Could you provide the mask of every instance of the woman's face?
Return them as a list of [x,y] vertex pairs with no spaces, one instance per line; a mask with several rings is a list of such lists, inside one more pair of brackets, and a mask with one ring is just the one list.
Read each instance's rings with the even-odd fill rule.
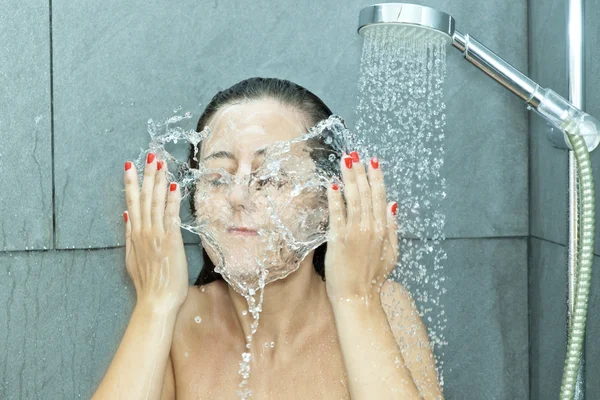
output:
[[312,242],[321,232],[324,239],[324,223],[327,219],[326,201],[322,181],[317,175],[305,141],[289,142],[307,132],[304,115],[275,101],[266,99],[222,107],[208,123],[211,134],[201,145],[198,158],[200,166],[194,198],[203,246],[219,270],[229,282],[245,288],[257,288],[257,281],[260,271],[268,271],[267,282],[286,276],[297,268],[302,258],[315,247]]

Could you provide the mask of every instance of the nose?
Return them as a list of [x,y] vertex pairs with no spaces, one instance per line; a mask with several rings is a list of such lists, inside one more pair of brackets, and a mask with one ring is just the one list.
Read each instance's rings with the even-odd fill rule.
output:
[[231,184],[231,188],[228,194],[228,200],[233,209],[237,211],[245,210],[247,211],[249,207],[249,186],[250,168],[244,168],[240,167],[239,171],[234,176]]

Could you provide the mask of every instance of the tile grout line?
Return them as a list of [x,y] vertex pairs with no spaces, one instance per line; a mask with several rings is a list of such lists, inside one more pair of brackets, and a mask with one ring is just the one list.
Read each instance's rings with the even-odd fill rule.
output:
[[[527,384],[527,396],[531,400],[532,392],[532,376],[533,370],[532,366],[531,345],[532,341],[531,306],[531,292],[530,288],[532,239],[531,231],[532,223],[532,198],[531,194],[532,182],[532,164],[531,149],[532,135],[531,112],[527,110],[527,170],[527,210],[528,234],[526,254],[527,269],[526,273],[527,309],[527,368],[528,375]],[[531,53],[532,47],[531,42],[532,36],[530,18],[531,20],[531,0],[527,0],[525,6],[525,14],[526,36],[527,76],[531,77]]]
[[[84,251],[88,252],[93,251],[112,250],[117,249],[125,249],[125,245],[117,245],[113,246],[98,247],[80,248],[81,247],[73,248],[65,248],[43,249],[14,250],[0,251],[0,257],[4,254],[9,254],[13,255],[19,253],[29,254],[34,253],[43,252],[41,253],[69,252]],[[184,243],[184,247],[193,246],[200,246],[200,243]]]
[[[58,251],[62,252],[69,251],[84,251],[107,250],[125,248],[125,245],[116,245],[112,246],[90,247],[55,248],[53,249],[38,249],[20,250],[0,251],[0,256],[4,253],[15,253],[46,252]],[[528,239],[529,235],[517,235],[513,236],[498,236],[476,237],[458,237],[446,238],[441,242],[465,240],[485,240],[489,239],[494,240],[499,240],[504,239],[508,240],[521,239]],[[185,246],[200,246],[200,243],[184,243]],[[411,240],[422,240],[418,238],[405,238]],[[433,239],[427,238],[428,241]]]
[[[532,234],[532,235],[529,236],[532,238],[534,238],[545,242],[567,248],[567,245],[557,242],[541,237],[537,236]],[[600,256],[600,254],[598,254],[594,252],[594,256]]]
[[[505,239],[509,240],[518,239],[529,239],[533,238],[545,242],[567,248],[566,245],[533,235],[515,235],[513,236],[498,236],[476,237],[460,237],[446,238],[441,242],[465,240],[486,240],[490,239],[495,240]],[[117,245],[113,246],[93,247],[81,248],[83,247],[70,248],[63,248],[43,249],[14,250],[0,251],[0,255],[7,253],[24,253],[37,252],[68,251],[83,251],[106,250],[124,248],[124,245]],[[201,243],[184,243],[185,246],[199,246]],[[417,238],[406,238],[410,240],[421,240]],[[600,257],[600,254],[594,253],[594,257]]]
[[53,52],[52,19],[52,0],[49,0],[49,52],[50,60],[49,58],[50,76],[50,132],[51,136],[50,140],[51,148],[51,180],[52,192],[51,196],[52,206],[52,248],[56,250],[56,221],[55,204],[56,206],[55,197],[55,178],[54,145],[54,115],[53,100],[54,96],[53,89]]

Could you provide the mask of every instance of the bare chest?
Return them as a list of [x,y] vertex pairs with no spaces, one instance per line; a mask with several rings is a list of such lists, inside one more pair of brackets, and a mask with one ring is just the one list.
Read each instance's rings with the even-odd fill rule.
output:
[[[345,374],[341,352],[336,338],[324,337],[308,346],[286,353],[284,349],[277,349],[258,343],[252,344],[259,350],[254,352],[254,358],[251,363],[250,378],[246,387],[252,391],[251,399],[259,400],[278,399],[350,399]],[[243,344],[236,345],[227,340],[209,335],[203,337],[187,338],[180,336],[173,343],[171,351],[175,381],[177,400],[208,399],[236,400],[240,398],[237,393],[242,377],[238,372],[242,358]],[[277,363],[273,361],[271,351],[280,351]]]

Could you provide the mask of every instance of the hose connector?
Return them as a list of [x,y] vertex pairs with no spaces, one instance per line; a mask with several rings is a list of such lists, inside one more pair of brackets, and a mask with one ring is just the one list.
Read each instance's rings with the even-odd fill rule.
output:
[[600,144],[600,122],[595,118],[579,109],[551,89],[544,89],[540,88],[542,92],[541,100],[538,106],[532,108],[558,129],[565,133],[565,140],[571,149],[570,142],[566,137],[566,133],[581,136],[590,152]]

